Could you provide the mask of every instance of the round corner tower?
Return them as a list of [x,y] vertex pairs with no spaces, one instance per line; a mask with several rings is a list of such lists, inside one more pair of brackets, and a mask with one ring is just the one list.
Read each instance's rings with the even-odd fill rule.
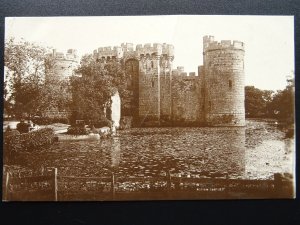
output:
[[245,109],[244,102],[245,98],[244,89],[244,43],[239,41],[231,41],[224,40],[220,42],[214,41],[214,36],[204,36],[203,41],[204,86],[205,93],[204,94],[204,105],[205,121],[208,125],[217,126],[245,126]]

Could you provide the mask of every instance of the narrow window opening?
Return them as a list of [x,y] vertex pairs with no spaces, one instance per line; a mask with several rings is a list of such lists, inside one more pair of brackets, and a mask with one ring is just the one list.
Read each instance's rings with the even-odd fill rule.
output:
[[229,80],[229,88],[232,89],[232,80]]
[[155,62],[151,61],[151,68],[154,68],[154,63]]
[[151,87],[154,87],[154,81],[151,81]]

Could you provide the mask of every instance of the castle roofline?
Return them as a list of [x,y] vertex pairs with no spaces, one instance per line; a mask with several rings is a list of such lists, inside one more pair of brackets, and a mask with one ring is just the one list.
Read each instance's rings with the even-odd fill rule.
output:
[[216,41],[214,40],[214,36],[208,35],[207,35],[203,37],[203,52],[214,50],[229,49],[242,50],[244,51],[245,44],[243,42],[236,40],[226,40]]
[[122,58],[125,54],[134,55],[138,57],[142,55],[166,55],[172,57],[174,57],[174,46],[170,44],[162,43],[164,44],[157,43],[149,44],[151,43],[141,44],[137,44],[134,51],[134,47],[132,43],[122,43],[121,46],[116,46],[112,47],[110,46],[104,47],[100,47],[97,49],[93,51],[94,56],[100,58],[105,57],[103,58],[111,57]]
[[78,61],[77,50],[75,49],[68,49],[66,54],[65,54],[62,52],[57,52],[55,48],[54,50],[53,48],[52,53],[46,54],[51,57],[52,57],[57,60],[70,61],[78,62],[79,60]]

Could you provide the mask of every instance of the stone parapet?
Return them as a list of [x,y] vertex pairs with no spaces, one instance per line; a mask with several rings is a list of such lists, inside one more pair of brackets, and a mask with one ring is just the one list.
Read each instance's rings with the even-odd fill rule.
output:
[[79,62],[79,59],[77,54],[77,50],[75,49],[68,49],[66,54],[65,54],[62,52],[57,52],[56,49],[54,49],[51,51],[53,52],[47,55],[49,56],[56,60],[61,60],[61,61],[65,60],[66,61],[70,61]]
[[140,44],[136,45],[136,48],[134,52],[134,48],[133,44],[129,43],[122,43],[120,47],[118,46],[111,47],[111,46],[104,47],[100,47],[97,49],[93,51],[93,53],[94,57],[99,58],[117,58],[119,59],[124,57],[127,58],[130,56],[136,58],[149,55],[150,56],[156,55],[157,56],[165,55],[169,57],[174,58],[174,46],[166,43],[162,44],[157,43],[151,44],[150,43],[142,45]]
[[203,39],[203,52],[211,51],[215,50],[230,49],[245,50],[245,46],[243,42],[235,40],[234,41],[230,40],[222,40],[219,42],[214,40],[214,36],[204,36]]

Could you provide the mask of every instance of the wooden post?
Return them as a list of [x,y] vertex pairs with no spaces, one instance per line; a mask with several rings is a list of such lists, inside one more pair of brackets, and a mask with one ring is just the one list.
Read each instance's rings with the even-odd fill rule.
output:
[[171,190],[171,177],[170,172],[168,169],[166,173],[167,177],[167,189],[168,191]]
[[282,194],[282,175],[279,173],[275,173],[274,176],[274,191],[277,196]]
[[5,200],[10,200],[8,199],[9,187],[9,176],[10,176],[9,172],[6,172],[6,176],[5,189]]
[[226,181],[225,190],[225,194],[226,196],[229,195],[230,189],[230,182],[228,173],[226,173]]
[[54,168],[53,172],[54,170],[54,201],[57,201],[58,199],[57,191],[58,191],[57,175],[57,168]]
[[115,197],[115,183],[114,185],[115,181],[114,174],[112,171],[112,178],[111,185],[112,199],[116,198]]

